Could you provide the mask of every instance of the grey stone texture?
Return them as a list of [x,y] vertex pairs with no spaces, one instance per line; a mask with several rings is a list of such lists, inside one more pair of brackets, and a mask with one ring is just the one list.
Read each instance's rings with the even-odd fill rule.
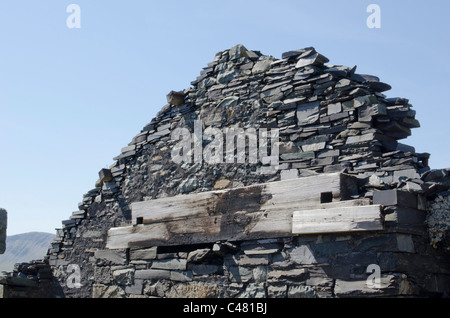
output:
[[5,252],[6,248],[6,244],[7,226],[7,212],[5,209],[1,209],[0,207],[0,254],[2,254]]
[[[398,143],[419,126],[408,100],[404,98],[389,98],[383,94],[389,86],[373,76],[357,74],[356,68],[326,64],[328,59],[311,48],[285,52],[280,60],[238,45],[230,49],[219,52],[186,90],[168,94],[167,102],[150,122],[124,147],[111,166],[100,176],[102,181],[84,195],[78,205],[79,213],[62,223],[47,257],[57,283],[66,297],[293,297],[438,296],[449,293],[448,242],[444,239],[448,229],[448,200],[438,194],[450,188],[449,171],[431,172],[428,163],[429,153],[416,153],[413,147]],[[131,224],[131,203],[209,190],[229,188],[294,178],[335,171],[343,171],[359,179],[359,198],[373,199],[376,191],[392,190],[406,192],[416,198],[405,205],[399,193],[382,194],[380,200],[390,200],[384,209],[385,230],[378,232],[297,236],[255,241],[223,242],[201,246],[159,246],[149,247],[131,246],[126,250],[110,251],[105,249],[108,229]],[[204,127],[233,128],[279,129],[280,154],[277,169],[270,166],[271,150],[257,163],[236,163],[210,164],[194,161],[195,151],[187,162],[175,163],[170,155],[178,141],[172,140],[171,133],[178,128],[186,128],[194,139],[194,123],[201,119]],[[80,264],[82,288],[67,288],[68,264]],[[367,288],[367,269],[372,263],[381,267],[381,283],[379,288]],[[430,243],[424,221],[429,200],[429,210],[437,213],[428,222],[436,249]]]

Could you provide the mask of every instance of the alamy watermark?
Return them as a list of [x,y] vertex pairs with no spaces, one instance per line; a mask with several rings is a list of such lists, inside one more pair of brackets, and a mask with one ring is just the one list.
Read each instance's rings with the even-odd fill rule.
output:
[[75,4],[71,4],[67,6],[66,11],[66,12],[71,14],[66,18],[66,26],[70,29],[75,29],[73,28],[80,29],[81,27],[81,9],[79,5]]
[[81,280],[81,271],[79,265],[75,264],[69,264],[67,268],[67,272],[69,275],[67,278],[66,282],[66,286],[71,289],[74,288],[80,288],[82,287]]
[[[71,29],[81,29],[81,7],[77,4],[71,4],[66,7],[66,12],[71,14],[66,18],[66,26]],[[371,14],[367,18],[366,23],[367,27],[371,29],[377,29],[381,28],[381,7],[377,4],[371,4],[366,7],[366,12]]]
[[[278,169],[279,161],[279,128],[274,128],[270,129],[262,128],[257,129],[253,128],[243,128],[229,127],[221,129],[214,127],[208,127],[203,130],[203,124],[201,120],[195,120],[192,134],[188,128],[183,127],[174,129],[171,133],[171,139],[176,142],[171,152],[172,161],[178,164],[187,163],[195,163],[220,164],[225,163],[229,164],[238,163],[243,164],[247,163],[252,164],[262,163],[264,165],[270,164],[270,166],[262,167],[262,174],[272,174]],[[205,141],[207,142],[205,147],[203,147]],[[270,144],[270,156],[268,152]]]
[[370,274],[366,281],[366,283],[367,287],[373,289],[377,289],[381,288],[381,269],[379,265],[375,264],[371,264],[366,268],[366,273]]
[[381,28],[381,9],[379,5],[375,4],[371,4],[366,8],[367,13],[371,13],[368,17],[366,21],[366,24],[368,28],[372,29],[377,28],[377,29]]

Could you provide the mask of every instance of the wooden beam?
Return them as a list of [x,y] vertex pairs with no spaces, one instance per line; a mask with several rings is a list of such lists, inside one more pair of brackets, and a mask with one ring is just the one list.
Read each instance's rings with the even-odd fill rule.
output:
[[335,207],[327,209],[319,209],[296,211],[293,213],[292,228],[292,234],[310,234],[331,233],[346,232],[383,230],[383,222],[380,205],[370,205],[368,206],[340,207]]
[[[318,208],[321,204],[321,198],[328,198],[337,203],[341,200],[346,200],[357,193],[357,182],[355,178],[341,173],[334,173],[268,183],[239,188],[191,194],[133,203],[132,208],[132,226],[121,228],[111,228],[108,235],[107,247],[111,249],[116,248],[141,247],[192,244],[211,242],[223,240],[240,240],[292,236],[292,216],[293,212],[303,208]],[[361,203],[351,202],[346,204],[352,205]]]
[[355,178],[341,173],[333,173],[314,176],[255,185],[238,188],[190,194],[132,203],[132,224],[137,225],[137,218],[142,218],[144,224],[172,220],[183,219],[187,217],[228,214],[241,211],[250,212],[260,211],[283,210],[288,209],[292,211],[306,205],[319,204],[323,193],[331,193],[333,201],[348,200],[351,195],[357,194],[357,182]]

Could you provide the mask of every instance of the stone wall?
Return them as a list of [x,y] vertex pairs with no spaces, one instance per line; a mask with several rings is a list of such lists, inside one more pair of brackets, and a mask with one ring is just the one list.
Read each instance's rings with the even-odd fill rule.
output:
[[[97,250],[94,254],[95,267],[93,297],[168,297],[172,298],[207,297],[277,298],[318,297],[438,297],[449,292],[450,281],[449,254],[431,246],[425,224],[426,213],[420,195],[396,189],[375,192],[373,203],[383,205],[384,230],[371,232],[292,236],[269,239],[238,241],[226,241],[209,244],[176,246],[154,246],[149,248],[114,250]],[[373,285],[369,278],[374,270],[378,270],[378,285]]]
[[58,284],[53,282],[52,270],[47,262],[38,260],[39,261],[33,261],[26,263],[16,263],[13,272],[9,273],[5,276],[0,276],[0,298],[52,298],[57,296],[55,295],[62,295],[62,293],[56,289]]
[[434,193],[428,195],[429,199],[427,210],[428,212],[426,222],[431,243],[435,247],[450,250],[450,190],[447,189],[450,187],[450,169],[444,169],[440,170],[434,170],[424,175],[424,179],[428,185],[425,187],[427,191]]
[[[409,233],[400,233],[393,232],[376,234],[329,235],[323,236],[318,235],[238,242],[225,242],[202,246],[186,246],[167,249],[158,247],[126,251],[99,250],[95,254],[95,264],[93,297],[168,297],[172,298],[207,297],[248,297],[252,298],[273,297],[291,298],[336,297],[356,297],[379,296],[384,297],[405,296],[438,296],[449,287],[449,270],[445,267],[445,263],[429,245],[426,237]],[[372,264],[380,266],[380,286],[373,288],[367,282]]]
[[3,209],[0,209],[0,254],[2,254],[5,252],[6,248],[6,244],[7,226],[7,211]]
[[[328,59],[311,48],[285,52],[279,60],[239,45],[217,54],[187,90],[168,94],[168,102],[150,123],[145,126],[119,154],[109,169],[102,169],[94,188],[84,195],[75,212],[63,222],[48,253],[48,260],[66,297],[132,297],[136,296],[181,297],[197,296],[202,297],[323,297],[379,295],[427,295],[444,293],[449,273],[441,261],[449,259],[442,249],[432,249],[429,245],[423,204],[433,192],[430,182],[422,178],[429,170],[427,153],[417,154],[413,147],[397,142],[411,134],[411,129],[419,126],[409,100],[402,98],[389,98],[382,93],[391,88],[374,76],[356,74],[356,67],[326,65]],[[385,211],[396,225],[381,233],[338,235],[334,234],[284,237],[275,239],[217,243],[200,246],[187,245],[170,247],[156,246],[140,249],[109,250],[105,248],[109,228],[131,225],[131,203],[191,193],[230,188],[343,170],[359,179],[359,198],[372,199],[376,191],[394,189],[414,193],[421,204],[407,210],[396,203]],[[279,142],[270,145],[268,153],[260,156],[258,162],[228,163],[225,157],[221,163],[210,164],[204,160],[176,163],[172,158],[179,141],[170,135],[178,128],[187,128],[196,139],[195,126],[200,120],[204,132],[209,126],[217,129],[236,128],[266,130],[279,129]],[[372,264],[379,264],[382,276],[380,288],[367,289],[367,267]],[[67,285],[74,264],[81,269],[80,286],[75,288]],[[213,146],[212,138],[202,138],[202,149]],[[417,266],[416,261],[427,265],[425,272]],[[413,214],[414,224],[404,223]],[[280,152],[276,156],[276,144]]]

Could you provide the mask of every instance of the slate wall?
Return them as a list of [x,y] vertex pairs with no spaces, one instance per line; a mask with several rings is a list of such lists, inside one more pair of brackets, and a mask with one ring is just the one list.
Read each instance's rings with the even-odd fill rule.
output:
[[[437,180],[424,180],[423,176],[429,172],[427,153],[419,154],[412,147],[397,142],[411,134],[411,129],[419,126],[415,113],[406,98],[389,98],[382,93],[391,88],[374,76],[356,74],[356,67],[327,65],[328,59],[311,48],[285,52],[280,60],[238,45],[217,54],[187,90],[168,94],[168,102],[150,123],[146,125],[120,153],[111,167],[101,170],[95,187],[86,193],[69,219],[63,221],[47,257],[65,297],[123,297],[146,296],[169,297],[295,297],[338,296],[443,294],[444,289],[428,279],[438,277],[440,282],[449,282],[446,266],[441,267],[442,249],[430,249],[423,216],[420,229],[396,229],[382,233],[289,237],[266,241],[226,242],[202,246],[154,247],[149,249],[113,251],[104,250],[108,228],[131,224],[130,204],[134,202],[209,190],[238,187],[252,184],[312,175],[325,172],[345,171],[359,178],[360,197],[372,198],[374,191],[394,189],[426,194],[420,200],[427,200]],[[270,166],[270,152],[256,163],[230,163],[208,164],[204,162],[174,163],[171,152],[178,143],[170,135],[177,128],[187,128],[193,133],[195,120],[201,120],[204,127],[228,128],[279,129],[279,164],[272,174],[262,173]],[[379,263],[382,275],[382,286],[378,290],[366,288],[367,266]],[[81,287],[68,287],[74,265],[79,266]],[[430,265],[425,278],[416,265],[415,259]],[[398,214],[393,206],[389,212],[394,219]],[[203,150],[211,141],[203,139]],[[425,213],[422,204],[417,213]]]
[[5,252],[6,248],[6,244],[7,226],[7,211],[3,209],[0,208],[0,254],[2,254]]

